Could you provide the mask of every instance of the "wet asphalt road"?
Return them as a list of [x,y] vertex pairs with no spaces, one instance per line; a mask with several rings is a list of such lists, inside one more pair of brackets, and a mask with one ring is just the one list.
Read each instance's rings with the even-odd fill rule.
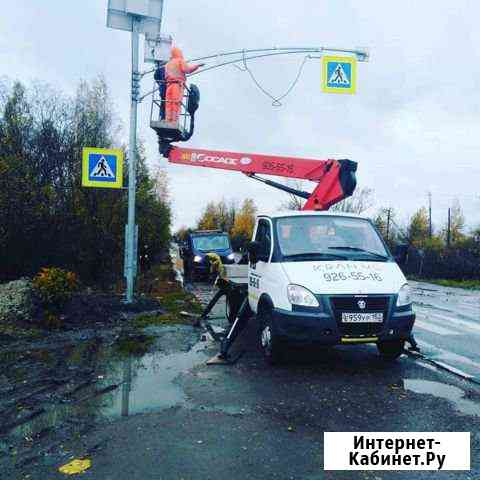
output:
[[[208,366],[204,363],[218,352],[218,344],[199,340],[202,332],[189,326],[153,327],[151,333],[157,336],[155,349],[141,358],[115,361],[99,352],[91,366],[103,385],[118,384],[120,388],[73,405],[57,406],[11,433],[25,444],[20,458],[2,461],[2,448],[7,448],[8,440],[0,444],[0,478],[56,479],[65,477],[57,469],[71,458],[88,457],[93,465],[81,477],[95,479],[239,479],[421,479],[480,479],[480,387],[435,367],[419,358],[404,355],[394,364],[382,362],[373,346],[340,347],[318,351],[293,351],[287,364],[274,368],[265,365],[258,348],[256,323],[252,322],[242,334],[233,352],[245,351],[243,357],[233,366]],[[323,472],[323,435],[324,431],[472,431],[472,469],[468,472],[389,471]],[[473,327],[466,336],[461,330],[466,324],[445,323],[439,313],[448,310],[448,316],[457,315],[464,322],[475,320],[476,294],[456,290],[446,295],[439,287],[414,283],[416,311],[423,311],[415,334],[426,355],[436,355],[451,366],[460,364],[458,356],[477,361]],[[204,283],[187,286],[205,305],[213,293],[212,287]],[[213,326],[227,327],[221,302],[211,314]],[[474,364],[463,360],[463,368]]]
[[[410,356],[404,356],[395,364],[383,363],[372,346],[342,347],[319,351],[293,352],[289,364],[274,368],[265,365],[256,343],[257,329],[254,321],[242,334],[235,349],[246,353],[234,366],[207,366],[204,362],[218,351],[218,344],[198,341],[192,349],[185,348],[191,340],[191,326],[164,332],[162,353],[144,356],[126,377],[123,364],[123,378],[129,378],[110,403],[110,420],[100,422],[93,428],[62,444],[71,456],[85,455],[92,460],[92,467],[81,477],[95,479],[239,479],[412,479],[479,479],[480,475],[480,388]],[[468,472],[405,472],[399,471],[323,472],[323,435],[324,431],[472,431],[472,470]],[[24,466],[18,478],[63,478],[56,468],[64,462],[52,455],[51,459]],[[198,284],[191,288],[205,304],[212,293],[212,287]],[[225,327],[224,305],[220,304],[212,314],[212,324]]]
[[471,377],[480,383],[480,292],[439,286],[420,282],[410,282],[414,295],[414,306],[417,316],[414,329],[415,337],[423,354],[427,357],[447,366],[465,377]]

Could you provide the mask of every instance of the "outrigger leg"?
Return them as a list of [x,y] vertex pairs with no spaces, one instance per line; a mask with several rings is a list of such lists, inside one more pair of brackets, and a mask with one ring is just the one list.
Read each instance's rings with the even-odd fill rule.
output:
[[420,350],[417,343],[414,338],[413,334],[412,332],[407,340],[407,341],[410,345],[409,350],[419,352]]
[[243,301],[239,309],[235,319],[228,333],[222,341],[221,346],[221,352],[219,357],[225,360],[229,360],[229,356],[228,352],[231,346],[239,334],[245,327],[248,321],[248,310],[249,306],[248,301],[248,296]]
[[248,297],[245,297],[238,311],[234,321],[229,330],[226,336],[222,339],[220,353],[211,359],[207,361],[207,365],[223,364],[233,364],[243,355],[244,351],[242,351],[233,357],[229,355],[229,350],[235,340],[248,323],[248,311],[249,307],[248,302]]
[[220,336],[216,333],[207,320],[209,314],[213,308],[215,306],[222,296],[227,295],[227,293],[224,288],[220,288],[213,297],[203,311],[201,315],[194,324],[194,326],[202,326],[202,324],[217,342],[221,340]]

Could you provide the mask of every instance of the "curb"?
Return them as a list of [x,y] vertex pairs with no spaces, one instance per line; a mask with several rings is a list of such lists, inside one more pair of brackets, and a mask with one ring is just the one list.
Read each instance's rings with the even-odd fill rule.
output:
[[446,364],[429,358],[419,352],[405,350],[404,353],[411,357],[416,359],[420,359],[427,363],[432,365],[443,371],[445,371],[476,385],[476,386],[480,386],[480,380],[478,380],[474,377],[460,370]]

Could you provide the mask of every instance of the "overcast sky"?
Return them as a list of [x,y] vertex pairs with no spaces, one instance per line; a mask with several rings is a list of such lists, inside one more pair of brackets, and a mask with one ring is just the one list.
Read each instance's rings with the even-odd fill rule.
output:
[[[427,204],[427,192],[432,191],[434,221],[437,225],[445,223],[448,206],[458,197],[470,225],[480,225],[480,28],[480,2],[474,0],[438,1],[298,0],[294,2],[282,0],[197,0],[193,1],[165,0],[163,31],[172,35],[187,56],[193,57],[236,49],[280,46],[369,47],[371,54],[370,63],[358,63],[358,90],[355,96],[326,94],[320,91],[320,60],[309,60],[297,87],[279,109],[272,106],[270,100],[261,94],[246,74],[232,67],[212,71],[194,78],[202,93],[196,133],[188,145],[192,147],[319,158],[349,158],[358,162],[359,187],[367,186],[375,189],[376,207],[391,206],[398,210],[400,220],[405,220],[419,207]],[[128,138],[130,63],[130,34],[105,28],[106,0],[4,0],[0,20],[0,74],[28,82],[37,79],[49,82],[69,93],[73,93],[80,78],[89,79],[102,72],[109,83],[118,113],[124,124],[124,137]],[[206,202],[212,200],[253,198],[261,209],[275,209],[286,196],[236,173],[170,165],[157,154],[156,134],[148,127],[149,102],[145,101],[141,110],[139,133],[147,146],[149,166],[164,165],[170,177],[176,227],[193,224]],[[249,65],[263,84],[277,94],[283,93],[293,80],[303,57],[278,58]],[[152,87],[150,78],[143,83],[144,91]]]

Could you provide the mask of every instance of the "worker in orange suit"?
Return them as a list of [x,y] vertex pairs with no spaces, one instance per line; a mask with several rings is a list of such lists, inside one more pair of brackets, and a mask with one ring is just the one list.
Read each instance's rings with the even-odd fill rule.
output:
[[167,86],[166,93],[166,121],[170,123],[176,123],[178,122],[186,79],[186,75],[194,72],[205,64],[188,64],[184,59],[182,51],[177,47],[173,47],[171,51],[171,56],[170,61],[166,64],[165,69]]

